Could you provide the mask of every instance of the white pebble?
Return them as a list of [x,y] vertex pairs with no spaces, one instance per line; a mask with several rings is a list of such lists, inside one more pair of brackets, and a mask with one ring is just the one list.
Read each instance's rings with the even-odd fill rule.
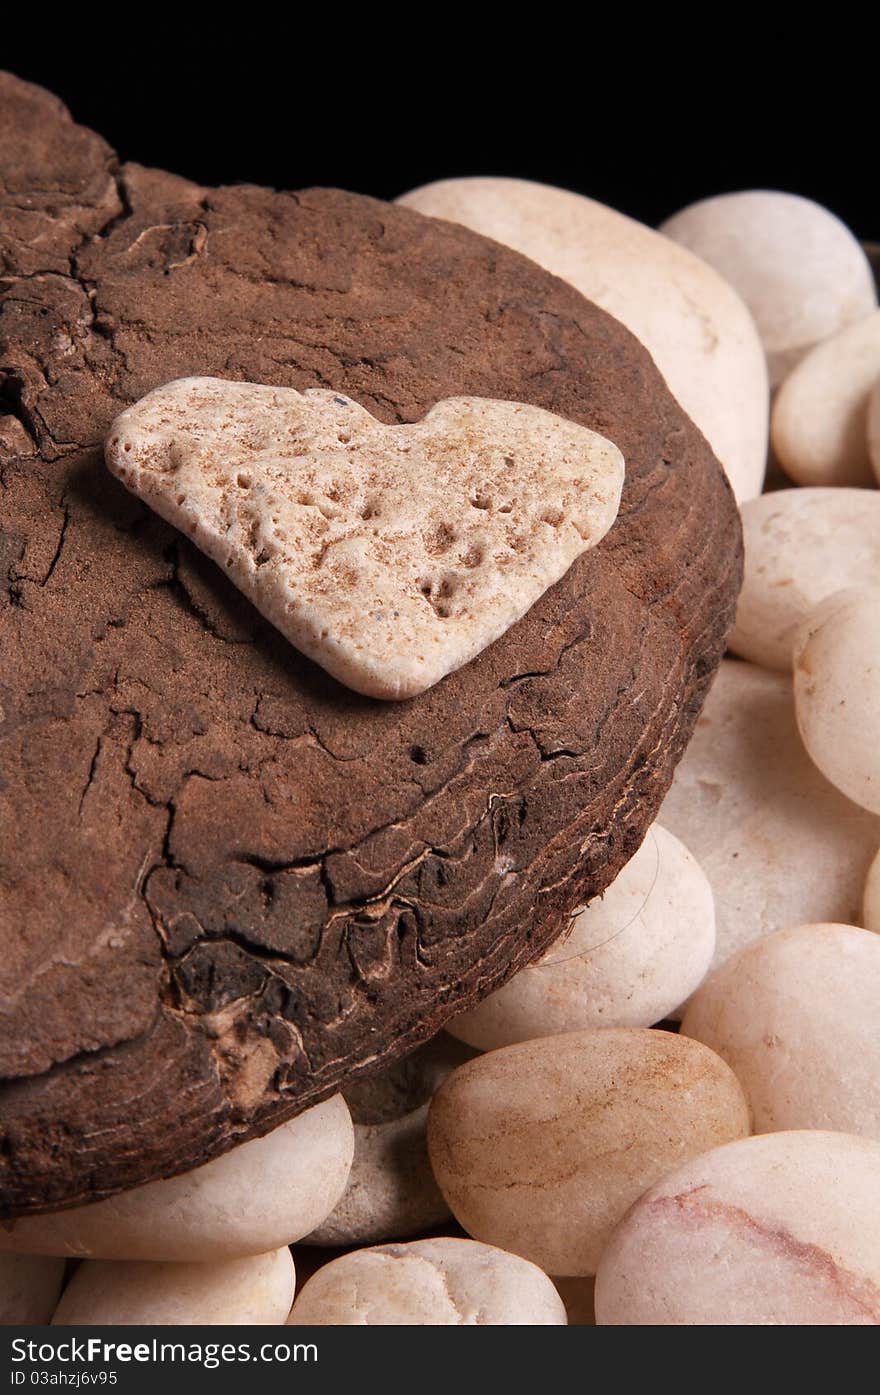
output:
[[804,750],[795,721],[791,677],[735,660],[723,661],[659,815],[663,824],[686,842],[708,877],[715,896],[717,935],[715,965],[722,963],[733,951],[783,926],[819,921],[858,924],[866,871],[880,841],[880,820],[851,803],[821,775]]
[[266,1254],[210,1263],[163,1263],[90,1260],[82,1263],[66,1288],[53,1319],[53,1325],[262,1325],[284,1323],[290,1311],[295,1289],[295,1270],[290,1250],[285,1247]]
[[794,690],[798,726],[806,748],[818,768],[846,796],[874,814],[880,814],[880,587],[844,589],[822,602],[799,627],[794,642]]
[[795,1131],[753,1137],[721,1147],[682,1165],[640,1198],[613,1235],[602,1257],[596,1284],[596,1321],[601,1325],[880,1325],[880,1145],[872,1140],[826,1131]]
[[402,1117],[377,1124],[359,1124],[355,1126],[355,1153],[346,1188],[333,1210],[303,1241],[311,1245],[328,1246],[370,1243],[417,1234],[443,1221],[450,1214],[431,1172],[425,1138],[428,1104],[424,1105]]
[[709,263],[736,288],[752,312],[767,354],[771,385],[777,385],[813,346],[876,309],[877,297],[872,272],[865,253],[847,227],[827,209],[801,196],[774,191],[746,191],[707,198],[680,211],[661,226],[661,231]]
[[704,1043],[729,1063],[748,1097],[755,1132],[762,1133],[794,1129],[828,1129],[880,1138],[880,936],[846,925],[808,925],[780,931],[746,948],[719,968],[695,994],[684,1016],[681,1032]]
[[601,204],[569,191],[523,180],[503,178],[457,178],[430,184],[406,194],[398,201],[428,215],[462,224],[518,251],[566,281],[627,326],[646,347],[681,405],[706,437],[726,471],[738,500],[760,494],[767,458],[768,383],[764,355],[753,320],[737,292],[706,263],[653,230]]
[[91,1205],[45,1215],[22,1218],[0,1228],[0,1250],[114,1259],[165,1261],[204,1261],[260,1254],[294,1241],[315,1228],[332,1211],[344,1189],[353,1157],[353,1129],[350,1114],[340,1094],[292,1119],[261,1138],[250,1141],[188,1173],[150,1183]]
[[434,1173],[457,1221],[475,1238],[525,1257],[552,1275],[582,1277],[594,1274],[601,1250],[614,1225],[639,1195],[681,1160],[749,1132],[749,1114],[743,1092],[729,1068],[715,1053],[686,1037],[651,1029],[604,1028],[520,1043],[482,1055],[453,1072],[434,1097],[429,1113],[428,1144]]
[[301,1290],[289,1318],[290,1326],[353,1325],[566,1325],[566,1309],[551,1280],[537,1266],[494,1247],[458,1238],[442,1238],[357,1250],[322,1267]]
[[0,1325],[24,1325],[48,1323],[56,1306],[64,1274],[65,1261],[60,1258],[11,1254],[2,1254],[0,1258]]
[[712,891],[696,860],[679,840],[655,823],[639,849],[605,893],[576,915],[569,932],[554,944],[549,952],[475,1007],[447,1023],[447,1031],[484,1051],[528,1039],[599,1026],[647,1027],[673,1014],[701,982],[711,962],[716,939]]
[[811,350],[783,381],[774,402],[771,421],[771,440],[778,461],[789,476],[800,485],[872,486],[876,483],[869,454],[867,422],[870,393],[880,374],[880,310],[859,320]]
[[730,638],[730,649],[745,658],[769,668],[791,670],[794,635],[800,623],[824,598],[848,586],[880,584],[880,491],[840,487],[778,490],[747,502],[741,510],[745,552],[745,571],[734,630]]
[[425,1231],[450,1217],[449,1211],[433,1176],[427,1152],[426,1127],[429,1099],[449,1072],[472,1055],[467,1047],[444,1032],[383,1071],[346,1088],[345,1095],[354,1123],[354,1157],[344,1193],[332,1212],[303,1242],[308,1245],[331,1246],[374,1243],[405,1238]]

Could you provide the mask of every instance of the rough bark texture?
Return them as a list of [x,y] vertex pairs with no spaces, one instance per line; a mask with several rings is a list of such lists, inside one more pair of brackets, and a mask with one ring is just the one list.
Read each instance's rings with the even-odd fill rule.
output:
[[[77,1203],[193,1166],[288,1117],[421,1041],[543,949],[578,903],[602,890],[637,847],[665,792],[723,648],[740,579],[740,532],[731,493],[706,442],[674,402],[644,349],[617,322],[520,256],[464,230],[358,196],[323,189],[288,195],[250,186],[207,191],[171,175],[125,165],[46,93],[0,76],[0,713],[2,829],[0,840],[0,1204],[7,1215]],[[189,373],[343,390],[385,421],[418,419],[437,399],[461,393],[527,400],[603,432],[623,449],[629,473],[617,526],[499,642],[416,701],[391,705],[357,697],[297,655],[189,545],[120,488],[103,467],[100,441],[118,410],[161,382]]]

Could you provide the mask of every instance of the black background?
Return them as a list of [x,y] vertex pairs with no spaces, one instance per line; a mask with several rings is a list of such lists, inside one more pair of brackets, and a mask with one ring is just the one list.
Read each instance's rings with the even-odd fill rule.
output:
[[610,14],[599,24],[592,9],[501,10],[493,23],[450,10],[373,11],[353,23],[344,10],[299,9],[279,28],[276,8],[174,10],[78,9],[76,23],[53,17],[61,12],[17,13],[0,44],[0,65],[50,88],[65,100],[79,120],[99,130],[126,159],[170,169],[206,184],[250,181],[288,188],[328,184],[389,198],[417,184],[454,175],[507,173],[571,187],[654,224],[690,201],[727,190],[770,186],[804,194],[828,205],[865,238],[880,238],[878,27],[859,27],[856,8],[837,5],[811,33],[810,10],[765,6],[759,15],[700,9],[687,23],[662,14],[646,21],[638,8]]

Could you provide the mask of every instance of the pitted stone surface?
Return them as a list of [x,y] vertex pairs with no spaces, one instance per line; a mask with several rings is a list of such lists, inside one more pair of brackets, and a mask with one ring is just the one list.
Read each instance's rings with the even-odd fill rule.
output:
[[324,389],[295,390],[195,376],[159,387],[116,418],[104,451],[112,473],[216,562],[254,605],[301,651],[355,692],[387,700],[410,699],[472,659],[517,621],[584,551],[600,542],[617,517],[625,466],[617,447],[595,432],[528,404],[462,396],[439,402],[417,423],[387,426],[346,396]]

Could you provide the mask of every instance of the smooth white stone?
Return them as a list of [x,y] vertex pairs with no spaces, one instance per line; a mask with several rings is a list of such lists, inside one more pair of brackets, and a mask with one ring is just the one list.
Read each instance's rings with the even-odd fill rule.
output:
[[449,1216],[448,1208],[434,1180],[428,1159],[425,1133],[428,1109],[427,1103],[401,1117],[378,1124],[356,1124],[354,1161],[345,1191],[334,1209],[305,1240],[310,1245],[330,1246],[373,1243],[417,1234],[441,1222]]
[[716,966],[744,945],[785,926],[814,922],[858,923],[866,870],[880,842],[880,820],[851,803],[820,774],[802,746],[795,720],[791,678],[736,660],[726,660],[721,665],[690,743],[676,771],[671,789],[658,815],[662,823],[682,839],[695,855],[713,887],[716,913]]
[[848,586],[880,584],[880,491],[840,487],[809,487],[776,491],[747,502],[741,510],[745,552],[745,574],[730,648],[737,654],[764,667],[790,671],[795,630],[824,598]]
[[771,420],[771,440],[776,457],[788,475],[800,485],[874,486],[876,482],[869,453],[868,434],[868,410],[871,391],[880,376],[880,311],[873,312],[812,349],[784,380],[774,401]]
[[452,1073],[431,1101],[428,1125],[429,1152],[434,1173],[456,1219],[472,1237],[525,1257],[555,1276],[592,1276],[610,1231],[633,1202],[678,1161],[749,1132],[749,1115],[742,1089],[727,1065],[712,1051],[681,1035],[651,1029],[604,1028],[523,1042],[481,1055]]
[[812,612],[797,630],[793,649],[795,706],[799,730],[809,755],[825,776],[847,797],[874,814],[880,814],[880,586],[872,588],[850,588],[829,597]]
[[357,1082],[343,1092],[354,1121],[354,1158],[344,1193],[330,1215],[303,1242],[308,1245],[331,1246],[380,1243],[419,1234],[449,1218],[449,1210],[433,1176],[427,1152],[426,1123],[430,1098],[451,1070],[474,1054],[444,1032],[375,1076]]
[[807,925],[777,932],[739,952],[712,974],[690,1001],[680,1030],[710,1047],[728,1063],[744,1089],[750,1105],[754,1132],[763,1133],[795,1129],[828,1129],[880,1139],[880,936],[846,925]]
[[551,1280],[537,1266],[494,1247],[458,1238],[440,1238],[354,1251],[322,1267],[300,1291],[289,1318],[290,1326],[341,1325],[566,1325],[566,1309]]
[[612,1236],[602,1258],[596,1282],[596,1309],[598,1325],[880,1325],[880,1144],[872,1140],[826,1131],[798,1131],[755,1136],[714,1150],[679,1167],[639,1199]]
[[576,915],[568,932],[552,946],[549,952],[475,1007],[446,1023],[447,1031],[484,1051],[534,1038],[600,1026],[645,1027],[672,1016],[705,977],[716,945],[712,889],[693,856],[677,838],[655,823],[639,849],[605,893]]
[[193,1171],[151,1183],[85,1207],[20,1219],[0,1226],[0,1250],[114,1259],[168,1261],[204,1261],[260,1254],[296,1240],[316,1227],[334,1208],[346,1185],[354,1147],[352,1119],[341,1095],[336,1095],[259,1138],[249,1141]]
[[794,194],[757,190],[720,195],[694,203],[662,223],[660,231],[710,264],[735,287],[753,314],[767,354],[771,385],[776,386],[813,346],[876,309],[877,298],[872,271],[864,251],[847,227],[826,208]]
[[290,1249],[284,1247],[269,1253],[231,1260],[196,1263],[168,1263],[89,1260],[82,1263],[67,1286],[53,1318],[53,1325],[262,1325],[283,1323],[289,1314],[294,1295],[295,1271]]
[[423,213],[462,224],[516,250],[563,279],[627,326],[650,352],[674,395],[708,440],[725,469],[739,500],[760,494],[766,466],[768,406],[767,372],[762,347],[752,318],[736,291],[706,263],[642,224],[579,194],[541,184],[508,178],[465,178],[442,181],[411,191],[397,201]]

